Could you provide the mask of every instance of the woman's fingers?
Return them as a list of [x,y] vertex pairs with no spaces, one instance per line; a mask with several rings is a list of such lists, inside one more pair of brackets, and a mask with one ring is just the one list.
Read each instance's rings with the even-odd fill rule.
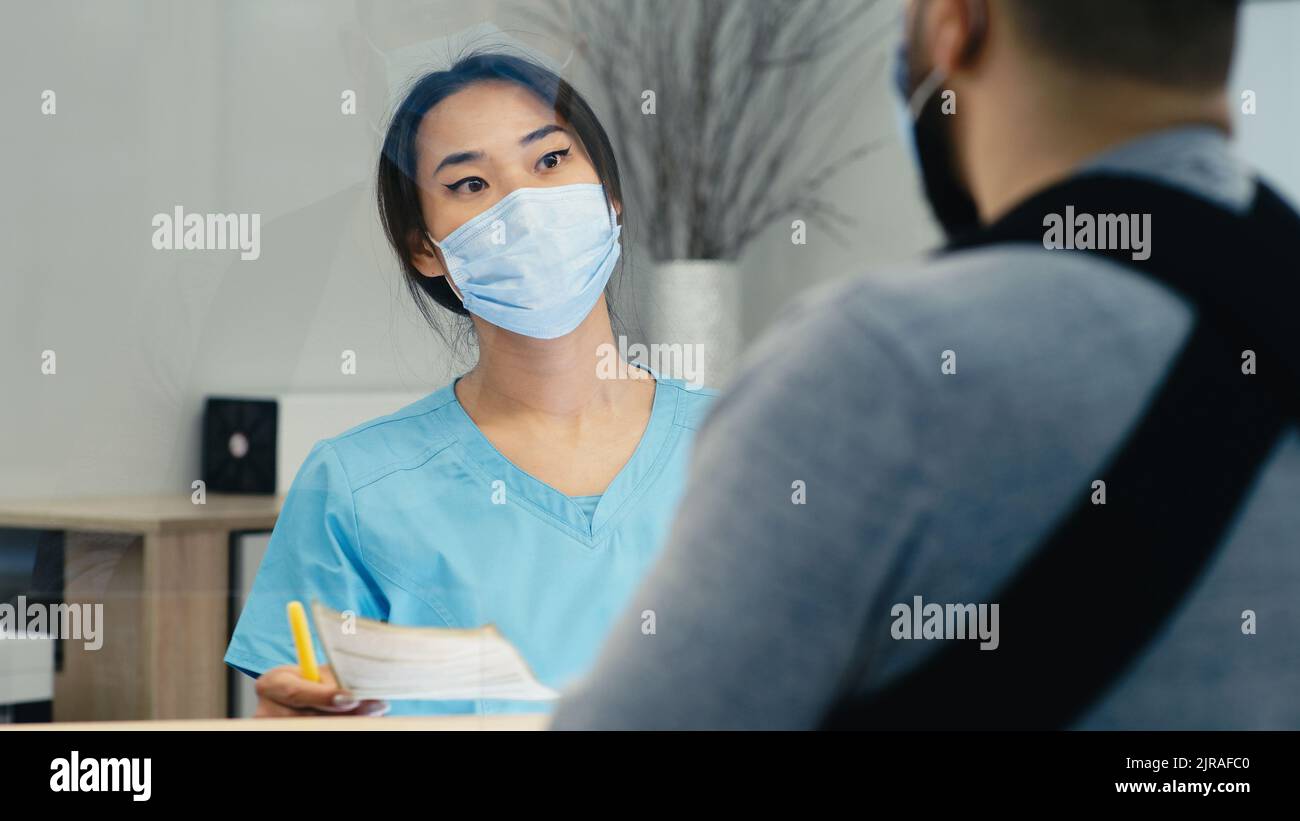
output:
[[360,700],[339,687],[331,669],[327,665],[320,668],[321,682],[309,681],[302,676],[299,668],[293,664],[270,669],[256,680],[255,686],[259,700],[256,717],[278,717],[328,715],[380,716],[388,712],[390,704],[382,700]]
[[[266,698],[284,706],[297,709],[335,709],[336,697],[342,693],[332,681],[312,682],[302,677],[297,666],[285,666],[270,670],[258,679],[256,689],[260,697]],[[351,707],[356,704],[345,704],[343,706]]]
[[304,679],[298,666],[286,665],[269,670],[257,679],[255,687],[259,698],[258,715],[360,714],[365,715],[381,714],[387,708],[384,702],[363,702],[340,688],[328,666],[320,668],[321,682],[315,682]]
[[254,714],[254,718],[273,718],[321,715],[318,711],[299,710],[282,705],[266,699],[259,699],[258,705]]

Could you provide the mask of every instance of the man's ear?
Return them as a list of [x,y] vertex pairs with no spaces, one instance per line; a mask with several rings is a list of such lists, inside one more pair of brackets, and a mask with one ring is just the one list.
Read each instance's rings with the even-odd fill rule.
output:
[[979,51],[986,32],[986,0],[936,0],[917,9],[923,17],[915,22],[922,26],[919,30],[925,33],[921,46],[928,52],[930,65],[941,69],[950,76],[971,61]]
[[423,275],[427,277],[435,277],[446,276],[447,272],[446,266],[439,249],[432,245],[421,231],[413,229],[407,235],[408,247],[413,267]]

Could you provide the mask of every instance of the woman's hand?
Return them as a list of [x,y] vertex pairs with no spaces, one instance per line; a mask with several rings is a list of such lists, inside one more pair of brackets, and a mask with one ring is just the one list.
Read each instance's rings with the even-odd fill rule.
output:
[[329,666],[320,667],[321,683],[313,682],[303,678],[298,665],[286,665],[270,669],[256,679],[255,686],[259,701],[254,717],[269,717],[343,715],[377,716],[386,713],[389,708],[388,702],[379,700],[358,700],[340,688]]

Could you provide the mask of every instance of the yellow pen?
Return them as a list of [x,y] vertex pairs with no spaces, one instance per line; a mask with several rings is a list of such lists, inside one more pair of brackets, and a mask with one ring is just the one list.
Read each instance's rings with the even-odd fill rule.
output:
[[288,617],[298,658],[299,666],[303,677],[312,682],[320,682],[321,678],[317,664],[305,610],[301,602],[295,600],[290,602],[287,607]]

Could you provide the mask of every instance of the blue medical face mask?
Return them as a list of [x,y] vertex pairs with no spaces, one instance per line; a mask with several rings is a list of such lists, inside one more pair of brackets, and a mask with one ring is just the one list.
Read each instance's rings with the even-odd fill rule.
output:
[[936,68],[913,90],[911,86],[911,71],[906,39],[896,48],[893,66],[893,92],[890,99],[894,110],[896,125],[915,167],[920,168],[922,163],[915,131],[919,119],[931,97],[939,88],[945,78],[943,70]]
[[601,295],[619,258],[621,228],[600,184],[575,184],[566,186],[517,189],[437,242],[428,237],[441,251],[449,274],[467,310],[493,325],[533,338],[550,339],[569,334],[586,318]]

